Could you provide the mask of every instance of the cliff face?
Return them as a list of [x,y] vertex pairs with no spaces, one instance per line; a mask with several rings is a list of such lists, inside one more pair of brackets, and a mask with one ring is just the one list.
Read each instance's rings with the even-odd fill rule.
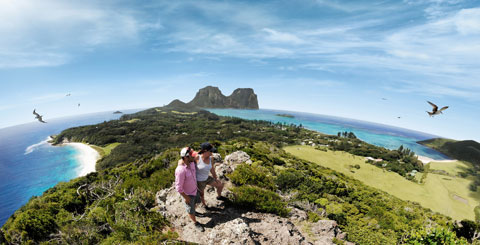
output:
[[204,108],[225,108],[248,109],[259,109],[258,103],[257,96],[251,88],[240,88],[235,90],[230,96],[226,96],[222,94],[218,87],[207,86],[207,87],[200,89],[197,93],[194,99],[187,104],[191,105]]

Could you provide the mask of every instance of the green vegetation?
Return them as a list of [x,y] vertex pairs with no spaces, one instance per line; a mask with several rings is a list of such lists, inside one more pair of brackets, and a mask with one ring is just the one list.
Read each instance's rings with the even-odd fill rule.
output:
[[198,112],[186,112],[172,111],[172,113],[183,115],[194,115]]
[[[471,192],[468,187],[473,181],[472,177],[466,178],[462,178],[456,175],[456,173],[467,166],[462,162],[432,162],[429,164],[430,168],[430,172],[421,184],[409,181],[394,173],[380,169],[370,164],[365,163],[363,157],[358,157],[345,152],[320,151],[308,146],[289,146],[284,148],[285,151],[302,159],[311,161],[321,166],[329,168],[356,179],[369,186],[379,189],[404,200],[408,200],[420,203],[423,206],[451,217],[459,220],[466,219],[475,220],[474,208],[478,205],[480,198],[480,191],[476,192]],[[361,169],[356,169],[352,174],[350,166],[360,164]],[[436,173],[431,173],[435,170],[447,171],[448,175]]]
[[101,147],[94,145],[88,145],[93,148],[98,152],[99,152],[100,156],[103,157],[110,155],[111,151],[116,147],[122,143],[115,142],[117,143],[112,143],[105,146],[106,147]]
[[134,123],[142,119],[134,118],[133,119],[127,120],[125,121],[128,123]]
[[463,177],[472,176],[475,180],[469,185],[470,191],[476,192],[480,183],[480,143],[476,142],[472,140],[458,141],[447,139],[440,138],[437,138],[418,142],[431,148],[435,149],[452,158],[456,159],[470,163],[468,167],[463,169],[459,174]]
[[[118,244],[174,242],[178,235],[168,229],[170,223],[159,213],[154,211],[155,192],[170,186],[174,180],[174,173],[180,147],[187,145],[198,148],[200,143],[208,140],[215,144],[222,157],[239,149],[249,154],[253,163],[249,165],[239,165],[229,177],[235,185],[226,205],[233,205],[243,209],[249,209],[289,216],[289,205],[304,210],[312,222],[322,219],[334,219],[347,234],[347,240],[360,244],[393,244],[414,241],[428,237],[432,230],[437,229],[444,231],[449,240],[434,240],[459,242],[458,238],[452,235],[455,227],[451,218],[424,208],[418,204],[402,200],[389,194],[363,184],[350,176],[381,169],[371,164],[366,164],[362,157],[357,157],[336,149],[340,147],[361,153],[392,155],[392,161],[411,156],[401,151],[392,151],[367,144],[356,139],[319,134],[298,126],[217,116],[205,111],[194,109],[163,107],[154,108],[130,115],[123,115],[121,119],[95,125],[73,128],[64,131],[54,139],[59,144],[64,138],[74,141],[84,142],[102,147],[105,154],[97,166],[97,172],[59,184],[48,190],[41,197],[33,197],[28,203],[13,214],[1,229],[0,238],[14,244],[44,243],[49,244]],[[317,165],[316,158],[300,159],[280,148],[309,141],[316,144],[330,143],[335,152],[310,149],[322,153],[350,158],[354,162],[348,162],[349,175]],[[387,171],[375,177],[394,176],[410,184],[415,184],[396,174]],[[423,230],[425,234],[418,238],[414,232]],[[460,234],[471,234],[467,231],[456,229]],[[332,156],[332,162],[341,163]],[[426,185],[433,174],[429,174]],[[134,118],[141,119],[129,123]],[[180,114],[172,111],[186,112]]]
[[286,203],[282,201],[280,196],[274,192],[259,187],[253,186],[242,186],[238,187],[234,187],[232,190],[233,194],[233,203],[238,206],[248,208],[252,208],[258,211],[277,214],[281,216],[286,216],[289,212],[286,207]]
[[417,245],[424,244],[432,244],[430,245],[439,244],[467,244],[466,240],[458,240],[456,234],[453,232],[445,229],[439,228],[428,230],[424,230],[413,232],[410,237],[406,239],[405,244],[413,244]]
[[177,234],[163,231],[168,226],[168,222],[158,213],[153,211],[155,191],[170,186],[174,178],[174,170],[176,166],[178,147],[166,151],[155,159],[144,162],[140,161],[119,167],[90,174],[84,177],[77,178],[67,183],[60,183],[48,190],[40,197],[34,197],[24,206],[13,214],[2,228],[7,242],[27,244],[32,242],[49,241],[53,243],[75,244],[122,243],[131,243],[141,241],[163,241],[177,238]]
[[[338,139],[329,140],[329,149],[335,151],[344,151],[359,156],[370,157],[373,159],[379,159],[379,161],[368,160],[368,162],[380,168],[395,172],[410,180],[415,180],[414,175],[411,175],[412,171],[423,172],[423,165],[421,161],[419,161],[414,152],[407,148],[401,146],[396,150],[389,150],[385,148],[372,145],[359,140],[352,132],[337,132]],[[319,149],[323,149],[320,146]]]
[[259,187],[271,190],[275,189],[275,184],[272,177],[269,175],[269,171],[265,168],[260,166],[254,166],[243,164],[238,166],[234,172],[228,176],[234,184],[239,185],[244,185],[246,184],[259,186]]
[[[234,150],[240,150],[253,153],[251,159],[257,167],[245,165],[243,168],[237,167],[231,176],[244,176],[240,179],[248,179],[247,176],[273,176],[276,185],[274,191],[290,196],[288,203],[307,212],[309,220],[313,222],[320,219],[331,219],[336,220],[342,230],[347,232],[347,240],[360,244],[389,244],[404,243],[414,239],[414,232],[422,230],[426,227],[442,229],[451,233],[453,226],[450,218],[423,208],[418,204],[401,200],[391,195],[367,186],[356,180],[338,172],[310,163],[315,159],[299,159],[288,153],[288,149],[299,147],[295,146],[288,147],[286,152],[264,143],[235,141],[226,143],[219,148],[234,146]],[[233,202],[239,202],[242,207],[246,206],[261,211],[271,212],[279,214],[283,206],[273,192],[260,186],[266,186],[262,181],[252,181],[237,182],[239,186],[233,189]],[[388,173],[407,183],[415,184],[398,175],[393,173]],[[367,166],[372,169],[379,170],[375,166],[361,162],[362,166],[360,170]],[[454,236],[453,240],[457,242],[461,240]],[[335,152],[335,154],[347,154],[352,158],[348,153]],[[314,147],[300,146],[306,148],[312,149]],[[265,159],[281,159],[276,161]],[[266,169],[270,173],[264,173]],[[239,195],[242,199],[236,199]],[[258,198],[259,192],[262,197]],[[260,172],[258,166],[262,167]]]
[[452,158],[472,163],[476,168],[480,168],[480,143],[476,142],[472,140],[458,141],[448,139],[438,138],[422,141],[417,142],[439,151],[448,156]]
[[[213,142],[245,137],[255,140],[264,141],[279,145],[298,143],[300,138],[307,138],[313,132],[291,125],[275,124],[263,121],[247,121],[236,118],[220,117],[206,111],[200,110],[195,114],[176,108],[163,107],[160,112],[155,108],[128,115],[123,115],[120,119],[93,125],[71,128],[64,131],[55,137],[54,143],[59,144],[65,139],[77,142],[84,142],[102,147],[106,147],[113,143],[118,143],[116,147],[111,150],[111,154],[105,156],[97,163],[97,171],[121,165],[141,159],[149,159],[171,147],[180,147],[197,142],[209,141]],[[172,111],[186,112],[186,114],[179,114]],[[141,119],[130,123],[131,119]]]

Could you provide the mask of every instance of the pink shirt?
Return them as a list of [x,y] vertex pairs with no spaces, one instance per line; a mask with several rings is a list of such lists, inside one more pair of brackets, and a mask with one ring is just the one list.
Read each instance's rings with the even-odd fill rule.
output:
[[175,171],[175,184],[176,190],[180,193],[184,193],[188,195],[195,196],[196,196],[197,190],[196,171],[194,162],[191,162],[189,168],[187,168],[186,164],[182,165],[178,165]]

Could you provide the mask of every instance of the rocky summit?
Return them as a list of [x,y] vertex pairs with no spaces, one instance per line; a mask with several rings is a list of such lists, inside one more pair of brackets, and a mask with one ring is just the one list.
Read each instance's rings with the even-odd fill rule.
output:
[[249,88],[239,88],[233,91],[233,93],[229,96],[223,95],[219,88],[211,86],[207,86],[207,87],[200,89],[197,93],[194,99],[187,104],[203,108],[224,108],[247,109],[259,109],[257,97],[253,89]]
[[[314,223],[305,222],[308,218],[306,212],[295,207],[290,207],[291,211],[289,217],[281,217],[274,214],[243,210],[216,199],[216,193],[212,187],[206,187],[205,199],[209,209],[202,208],[200,203],[197,208],[197,221],[204,225],[205,231],[197,231],[188,217],[184,207],[184,201],[172,184],[172,187],[159,191],[156,195],[156,206],[154,210],[159,212],[171,222],[173,228],[179,235],[179,239],[183,241],[206,244],[333,244],[335,240],[347,244],[353,244],[343,240],[346,234],[338,227],[336,221],[330,220],[320,220]],[[237,151],[226,157],[223,162],[219,154],[214,154],[214,160],[218,177],[227,185],[222,194],[226,196],[231,195],[229,188],[232,184],[227,176],[240,164],[251,164],[250,157],[245,152]]]

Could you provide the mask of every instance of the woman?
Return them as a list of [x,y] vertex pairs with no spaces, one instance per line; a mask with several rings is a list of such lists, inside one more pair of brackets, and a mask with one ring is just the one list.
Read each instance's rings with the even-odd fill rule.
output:
[[[217,200],[222,200],[224,199],[221,195],[224,186],[222,182],[218,180],[212,161],[212,153],[217,151],[214,147],[210,143],[206,142],[201,144],[201,149],[195,159],[196,165],[196,171],[197,185],[200,195],[201,201],[205,208],[209,208],[208,207],[205,202],[204,196],[204,192],[206,185],[210,185],[216,188],[217,192]],[[210,172],[212,176],[208,176]]]

